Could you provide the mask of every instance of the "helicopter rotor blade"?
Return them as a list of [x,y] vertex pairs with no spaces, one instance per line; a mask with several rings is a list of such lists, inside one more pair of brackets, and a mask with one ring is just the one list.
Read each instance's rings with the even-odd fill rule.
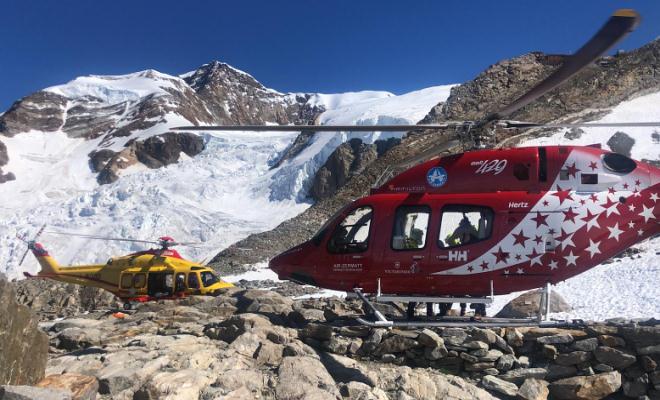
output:
[[138,239],[126,238],[106,237],[93,235],[72,233],[68,232],[52,231],[45,231],[45,233],[53,234],[57,235],[79,237],[88,239],[99,240],[116,241],[131,242],[153,244],[160,244],[160,242],[154,241],[144,240]]
[[660,127],[660,121],[650,122],[586,122],[564,123],[540,123],[521,121],[512,121],[508,120],[506,121],[501,121],[501,126],[505,128],[533,128],[537,127],[546,128],[570,128],[591,127],[595,128],[606,127]]
[[574,54],[566,59],[564,63],[551,75],[504,108],[486,117],[486,121],[500,120],[530,103],[561,84],[583,69],[611,48],[630,32],[636,28],[640,21],[640,16],[636,11],[629,9],[621,9],[616,11],[592,38]]
[[29,247],[23,254],[20,260],[18,265],[21,267],[27,256],[30,251]]
[[32,239],[30,240],[23,236],[16,235],[17,238],[22,241],[28,245],[28,247],[21,257],[18,265],[21,267],[31,249],[31,244],[37,240],[45,230],[47,224],[43,224]]
[[203,126],[183,126],[170,128],[171,130],[216,131],[259,131],[300,132],[339,132],[343,131],[352,132],[405,132],[432,129],[445,129],[463,125],[471,121],[451,121],[440,124],[399,125],[225,125]]

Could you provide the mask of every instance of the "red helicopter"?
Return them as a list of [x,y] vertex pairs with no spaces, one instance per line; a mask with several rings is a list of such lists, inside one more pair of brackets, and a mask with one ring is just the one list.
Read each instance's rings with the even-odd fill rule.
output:
[[[587,270],[633,245],[659,233],[660,169],[595,146],[548,146],[502,149],[484,149],[484,137],[469,134],[490,125],[506,128],[605,126],[660,126],[660,122],[548,124],[502,120],[507,116],[556,87],[599,57],[639,23],[639,15],[632,10],[618,10],[596,35],[547,78],[501,111],[478,121],[462,121],[431,125],[359,126],[232,126],[182,127],[177,129],[197,130],[397,131],[415,131],[431,129],[464,128],[463,140],[480,149],[424,162],[405,171],[341,210],[327,222],[313,238],[273,258],[268,266],[281,278],[329,289],[355,292],[371,307],[363,293],[375,294],[377,301],[409,301],[408,315],[412,317],[417,303],[441,303],[440,312],[443,316],[454,302],[475,303],[476,314],[485,316],[485,304],[492,302],[492,296],[542,287],[546,288],[544,299],[547,317],[550,286]],[[432,322],[390,321],[376,311],[377,322],[360,321],[383,326],[435,324],[452,325],[445,320]],[[501,326],[501,320],[481,324]]]

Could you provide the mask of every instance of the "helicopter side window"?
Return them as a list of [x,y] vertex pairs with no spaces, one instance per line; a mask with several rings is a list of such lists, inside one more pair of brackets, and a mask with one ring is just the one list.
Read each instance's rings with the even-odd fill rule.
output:
[[391,245],[393,250],[411,250],[424,248],[426,241],[430,212],[430,208],[426,206],[402,206],[397,209],[395,218]]
[[193,289],[199,289],[200,287],[199,278],[197,274],[198,273],[192,272],[188,274],[188,288]]
[[128,273],[121,275],[121,288],[124,289],[129,289],[132,287],[133,283],[133,274]]
[[138,273],[134,275],[133,282],[133,288],[137,289],[141,289],[145,287],[146,285],[146,275],[143,273]]
[[373,212],[372,208],[368,206],[364,206],[356,209],[346,216],[344,220],[336,227],[328,243],[328,251],[335,254],[348,253],[356,253],[366,251],[368,247],[368,243],[370,232],[370,228]]
[[214,274],[213,273],[208,271],[201,272],[201,277],[204,287],[208,287],[218,282],[219,278]]
[[485,207],[466,205],[449,205],[444,207],[442,211],[440,232],[437,245],[441,248],[448,248],[476,243],[488,239],[491,235],[492,231],[493,213],[492,209]]

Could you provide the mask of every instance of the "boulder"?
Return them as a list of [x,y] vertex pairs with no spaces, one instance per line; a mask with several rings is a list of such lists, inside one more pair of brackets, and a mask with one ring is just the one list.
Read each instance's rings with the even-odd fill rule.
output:
[[548,382],[543,380],[532,378],[527,378],[523,383],[519,389],[516,395],[517,398],[523,400],[546,400],[549,394]]
[[334,380],[319,360],[308,357],[285,357],[278,369],[279,380],[275,390],[278,400],[284,400],[315,399],[339,399],[340,395]]
[[481,383],[483,387],[490,391],[491,391],[513,397],[518,393],[518,387],[513,383],[503,380],[491,375],[483,376]]
[[613,370],[613,372],[598,374],[590,376],[577,376],[559,380],[550,384],[550,392],[553,398],[565,400],[594,400],[601,399],[617,391],[621,386],[621,376],[619,372]]
[[576,341],[572,344],[572,348],[575,350],[588,352],[593,351],[598,347],[598,338],[587,338],[589,339],[585,339]]
[[48,337],[38,326],[38,320],[28,307],[17,304],[13,284],[7,281],[4,275],[0,274],[0,384],[13,385],[28,385],[35,384],[44,377],[48,354]]
[[207,372],[199,370],[187,369],[174,371],[163,371],[158,373],[151,377],[147,383],[136,392],[134,398],[143,400],[178,399],[198,399],[202,389],[211,384],[213,380]]
[[522,384],[526,378],[531,378],[544,379],[548,373],[547,369],[541,368],[519,368],[517,369],[509,370],[504,374],[499,376],[501,379],[518,384]]
[[625,340],[619,337],[610,335],[599,335],[598,338],[599,343],[604,346],[611,347],[625,347],[626,343]]
[[557,334],[559,335],[547,336],[543,336],[536,339],[538,343],[545,344],[565,344],[573,342],[574,338],[571,334]]
[[429,329],[423,329],[419,334],[417,338],[420,344],[430,348],[435,348],[440,346],[444,346],[444,340],[435,332]]
[[603,346],[599,346],[593,353],[596,359],[601,363],[611,366],[616,369],[622,369],[628,367],[636,362],[636,358],[634,355],[624,352],[620,350],[608,347]]
[[72,396],[70,392],[58,389],[33,387],[34,386],[24,386],[4,385],[0,387],[0,400],[72,400]]
[[[522,294],[509,302],[501,311],[496,314],[496,317],[501,318],[521,318],[532,317],[538,315],[540,301],[542,294],[542,290],[538,289]],[[553,292],[551,295],[550,311],[554,313],[559,312],[566,312],[572,310],[571,306],[557,293]]]
[[579,364],[588,361],[592,358],[592,353],[583,351],[573,351],[575,352],[558,354],[555,360],[555,364],[566,366]]
[[398,335],[392,335],[383,340],[378,347],[376,351],[380,354],[393,353],[399,353],[419,346],[419,342],[413,339],[406,337]]
[[73,400],[92,400],[96,399],[99,387],[99,383],[95,377],[75,374],[63,374],[59,375],[50,375],[39,382],[36,386],[42,388],[57,389],[70,392]]
[[310,338],[323,341],[326,340],[330,340],[333,334],[332,327],[327,324],[315,323],[310,323],[305,326],[301,332],[301,337],[306,338]]

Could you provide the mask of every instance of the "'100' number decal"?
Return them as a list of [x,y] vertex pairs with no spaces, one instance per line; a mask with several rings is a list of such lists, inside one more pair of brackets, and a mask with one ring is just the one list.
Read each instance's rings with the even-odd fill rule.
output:
[[499,174],[506,168],[507,164],[507,160],[505,159],[502,160],[496,159],[493,160],[477,161],[471,163],[471,165],[480,165],[475,172],[477,174],[482,174],[491,173],[491,172],[495,175]]

